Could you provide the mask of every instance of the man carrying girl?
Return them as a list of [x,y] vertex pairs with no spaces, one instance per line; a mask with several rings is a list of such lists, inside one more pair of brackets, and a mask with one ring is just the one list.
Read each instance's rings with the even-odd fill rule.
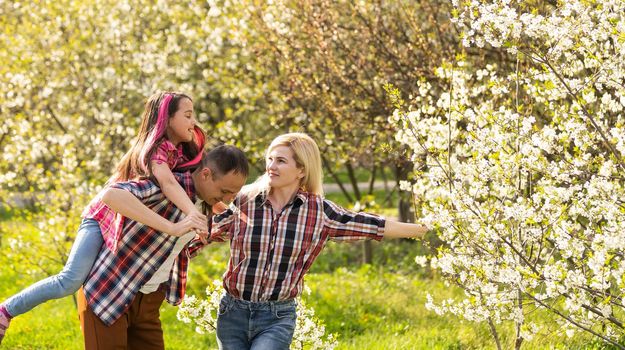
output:
[[[196,123],[192,100],[187,94],[172,92],[160,92],[151,96],[146,102],[139,131],[133,146],[123,157],[117,167],[115,173],[107,183],[107,188],[115,183],[136,179],[153,178],[159,185],[164,195],[187,215],[187,220],[182,224],[165,228],[164,233],[178,237],[193,229],[205,237],[208,232],[207,218],[195,206],[174,176],[172,170],[179,172],[195,170],[201,161],[206,136]],[[0,344],[12,318],[24,313],[46,301],[70,295],[76,292],[85,280],[103,244],[112,252],[117,251],[125,220],[102,202],[102,191],[92,201],[83,212],[83,218],[67,261],[61,273],[38,282],[9,298],[0,305]]]
[[[164,350],[164,343],[159,310],[164,299],[175,306],[180,303],[185,294],[188,263],[204,245],[191,229],[178,238],[163,232],[174,223],[174,228],[189,218],[168,199],[155,181],[146,179],[117,183],[104,191],[102,200],[114,210],[123,212],[126,218],[122,234],[116,244],[118,248],[115,252],[105,246],[101,248],[91,271],[78,295],[79,312],[86,350],[124,349],[149,350]],[[219,146],[206,153],[195,171],[174,174],[175,178],[190,200],[200,199],[210,206],[218,202],[231,200],[244,184],[248,173],[248,162],[242,151],[232,146]],[[130,195],[131,201],[125,200],[125,195]]]

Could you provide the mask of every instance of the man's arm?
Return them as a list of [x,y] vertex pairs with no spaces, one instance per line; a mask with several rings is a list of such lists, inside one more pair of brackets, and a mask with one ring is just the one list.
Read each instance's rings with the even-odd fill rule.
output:
[[177,223],[173,223],[154,212],[146,206],[136,197],[131,193],[123,189],[109,188],[105,190],[101,200],[108,205],[113,210],[125,217],[151,227],[156,230],[176,237],[179,237],[192,230],[200,230],[206,226],[206,222],[198,215],[189,215]]

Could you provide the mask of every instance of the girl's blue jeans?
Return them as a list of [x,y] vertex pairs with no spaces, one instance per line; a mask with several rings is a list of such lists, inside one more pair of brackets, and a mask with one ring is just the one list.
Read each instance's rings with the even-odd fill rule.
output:
[[226,293],[220,304],[216,330],[218,344],[220,350],[288,350],[292,340],[296,323],[296,304],[294,299],[283,301],[251,302],[237,299]]
[[11,297],[4,303],[10,315],[14,317],[24,313],[32,309],[36,306],[46,301],[63,297],[73,294],[79,289],[87,277],[103,243],[103,240],[98,222],[92,219],[83,219],[78,231],[76,238],[65,266],[60,273],[42,280],[32,285]]

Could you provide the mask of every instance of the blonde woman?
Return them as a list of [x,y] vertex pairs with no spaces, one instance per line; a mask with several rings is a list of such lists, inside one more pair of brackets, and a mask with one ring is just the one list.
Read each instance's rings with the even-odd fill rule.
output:
[[372,214],[350,212],[323,197],[321,160],[318,146],[308,135],[301,133],[283,134],[272,141],[266,153],[266,172],[255,183],[243,188],[229,209],[214,217],[211,232],[211,240],[216,241],[230,240],[230,261],[222,283],[227,292],[221,301],[217,325],[217,338],[220,349],[289,349],[296,323],[295,298],[302,292],[304,276],[328,241],[351,241],[369,239],[380,240],[385,237],[422,237],[429,230],[423,225],[389,221]]

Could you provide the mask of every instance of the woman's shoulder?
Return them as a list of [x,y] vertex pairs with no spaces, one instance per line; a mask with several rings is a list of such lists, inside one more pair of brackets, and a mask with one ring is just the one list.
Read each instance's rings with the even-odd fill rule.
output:
[[324,196],[322,195],[310,192],[303,191],[299,191],[298,193],[306,197],[307,199],[312,200],[324,200]]
[[246,204],[247,204],[251,201],[255,200],[256,198],[261,196],[260,194],[256,193],[248,188],[249,185],[245,185],[241,190],[236,196],[234,200],[235,205],[240,206]]
[[321,206],[326,200],[323,195],[318,194],[309,192],[301,191],[299,191],[297,195],[303,202],[311,202],[316,204],[317,205]]

